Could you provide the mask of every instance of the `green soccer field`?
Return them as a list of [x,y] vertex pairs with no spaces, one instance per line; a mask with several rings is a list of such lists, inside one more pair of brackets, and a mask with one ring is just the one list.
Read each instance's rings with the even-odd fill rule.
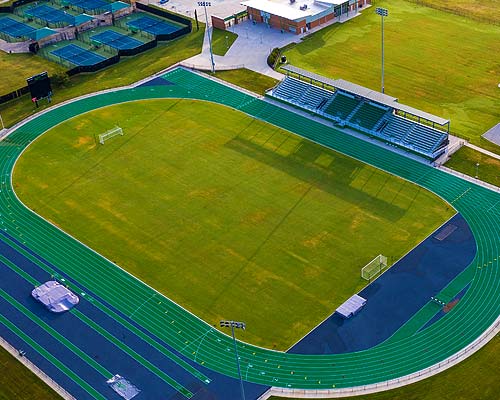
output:
[[[454,211],[437,197],[419,187],[227,108],[209,103],[184,100],[156,100],[112,106],[66,121],[39,139],[25,152],[16,165],[14,180],[16,191],[24,203],[65,230],[210,323],[216,324],[220,318],[244,320],[248,327],[240,339],[271,348],[286,349],[326,317],[343,301],[367,283],[360,279],[360,268],[380,252],[396,260],[452,215]],[[125,133],[99,145],[94,137],[119,123]]]
[[[498,61],[500,52],[500,26],[476,21],[402,0],[380,0],[373,5],[386,8],[390,11],[384,22],[385,50],[385,93],[398,98],[400,102],[451,120],[451,132],[470,138],[475,144],[481,144],[480,136],[500,120],[500,88],[500,65]],[[376,15],[373,7],[362,11],[361,15],[345,23],[333,25],[309,36],[301,43],[284,52],[291,64],[331,78],[342,78],[375,90],[381,91],[381,27],[380,16]]]

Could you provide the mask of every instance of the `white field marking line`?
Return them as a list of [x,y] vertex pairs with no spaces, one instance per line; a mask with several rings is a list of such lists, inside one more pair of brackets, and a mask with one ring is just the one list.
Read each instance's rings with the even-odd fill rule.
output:
[[[364,161],[363,160],[364,163],[370,165],[370,164]],[[377,169],[384,170],[383,168],[379,168]],[[355,159],[355,157],[352,157],[351,155],[351,157]],[[273,125],[272,123],[271,125]],[[327,147],[326,145],[325,147]],[[419,184],[418,186],[420,186]],[[266,120],[266,122],[267,122],[267,121]],[[309,140],[310,140],[310,139],[309,138]],[[387,172],[387,171],[386,170],[386,172]],[[403,177],[403,179],[404,179],[404,178]],[[439,198],[439,195],[438,196]]]
[[486,212],[490,212],[493,208],[496,208],[497,204],[500,203],[500,200],[499,200],[491,206]]
[[[14,190],[12,180],[12,174],[10,174],[11,185],[12,191],[19,202],[29,211],[47,222],[91,251],[109,262],[130,276],[135,280],[140,282],[144,285],[163,297],[205,324],[209,325],[208,323],[185,308],[159,292],[147,284],[143,282],[121,267],[97,252],[82,242],[49,221],[42,216],[30,209],[20,200]],[[384,169],[362,160],[354,156],[345,154],[338,150],[329,147],[317,141],[302,136],[261,118],[246,113],[241,110],[235,108],[224,104],[225,107],[239,111],[251,117],[262,121],[270,125],[286,131],[295,136],[302,139],[308,140],[330,150],[336,151],[360,162],[399,178],[412,184],[419,186],[425,190],[429,190],[418,183],[409,180]],[[243,342],[237,339],[238,342],[261,349],[278,353],[283,353],[283,351],[265,348],[265,347]],[[15,162],[13,168],[23,153],[33,142],[24,148]],[[345,135],[353,136],[332,126],[328,126],[332,129],[336,130]],[[359,137],[355,136],[357,139],[376,146],[381,148],[382,146],[366,141]],[[93,95],[99,95],[114,91],[112,89],[101,92],[98,92]],[[434,193],[437,197],[441,198],[444,202],[449,204],[456,211],[452,204],[448,203],[442,196]],[[202,74],[188,70],[182,67],[179,67],[187,72],[203,76]],[[218,102],[207,100],[200,100],[194,99],[198,101],[205,101],[216,104],[221,104]],[[318,325],[314,327],[305,335],[299,341],[309,334],[313,330],[317,328]],[[229,335],[221,331],[217,330],[218,333],[231,338]],[[318,122],[306,116],[302,115],[303,118],[308,119],[314,122]],[[102,108],[108,107],[109,105],[97,108],[86,112],[93,111]],[[126,102],[118,103],[116,104],[123,104],[129,102],[138,101],[136,100],[131,100]],[[66,104],[82,99],[78,98],[68,102]],[[285,351],[285,353],[289,351],[297,342]],[[328,319],[331,313],[321,322],[322,323],[327,319]],[[48,130],[37,137],[37,139],[48,131]],[[78,114],[69,119],[74,118],[82,114]],[[276,106],[276,105],[269,102],[270,106]],[[92,95],[88,95],[82,98],[91,97]],[[57,126],[66,121],[63,121],[53,127]],[[427,165],[423,161],[421,161],[422,164]],[[418,162],[420,160],[411,159]],[[189,99],[189,97],[185,97],[185,99]],[[46,113],[48,110],[44,110]],[[386,150],[392,150],[386,148]],[[49,130],[53,128],[52,126]]]
[[210,329],[205,332],[205,333],[201,335],[197,338],[183,347],[180,351],[181,353],[187,349],[190,345],[196,343],[196,341],[200,340],[200,342],[197,347],[194,359],[195,362],[197,357],[197,356],[202,343],[206,336],[210,333],[214,331],[211,327]]
[[[28,207],[21,201],[14,189],[12,179],[14,178],[10,172],[10,180],[11,190],[19,203],[29,212],[35,215],[47,223],[92,252],[120,270],[132,278],[132,281],[140,282],[140,283],[160,296],[173,304],[204,324],[210,326],[208,323],[181,305],[160,292],[148,284],[142,281],[111,260],[99,253],[84,243],[42,216]],[[21,151],[12,168],[12,171],[22,155],[35,140],[34,140]],[[18,129],[19,127],[35,118],[32,115],[32,117],[18,124],[12,132]],[[85,98],[95,95],[104,94],[113,90],[107,90],[107,91],[85,96]],[[83,99],[83,97],[68,101],[64,105]],[[282,352],[265,348],[260,346],[255,346],[262,349],[280,353]],[[137,99],[119,103],[115,104],[123,104],[129,102],[139,101]],[[218,333],[231,338],[228,334],[217,330]],[[98,107],[87,112],[96,110],[110,106],[109,105],[101,107]],[[49,130],[61,124],[66,121],[63,121],[50,128]],[[39,116],[50,110],[45,110],[37,116]],[[37,137],[37,139],[47,132],[48,130]],[[68,119],[69,120],[82,114],[78,114],[73,117]],[[188,97],[187,97],[179,99],[193,99]],[[198,100],[202,102],[207,100]],[[169,97],[167,99],[175,99]],[[234,109],[234,108],[227,106],[229,108]],[[215,102],[210,103],[219,104]]]
[[459,200],[469,192],[472,188],[473,187],[470,187],[468,188],[454,199],[452,202],[453,203]]
[[132,319],[132,316],[144,305],[149,301],[155,297],[156,295],[156,293],[153,293],[153,294],[137,307],[128,317],[131,319]]
[[[209,326],[209,324],[182,306],[161,293],[149,285],[143,282],[120,266],[97,252],[82,242],[49,221],[42,216],[27,207],[19,198],[14,190],[12,183],[12,174],[10,174],[11,185],[11,189],[17,199],[26,209],[71,238],[97,255],[101,257],[133,278],[177,306],[200,321]],[[253,118],[260,120],[285,131],[289,132],[296,137],[308,140],[321,146],[340,153],[350,158],[370,166],[374,168],[385,172],[392,176],[395,176],[405,181],[420,187],[428,191],[431,191],[420,184],[398,175],[381,167],[374,165],[355,156],[346,154],[312,139],[304,137],[294,132],[287,130],[282,127],[258,117],[248,114],[243,111],[224,104],[225,107],[239,111]],[[133,88],[136,86],[128,86],[130,87],[114,88],[86,95],[61,103],[54,107],[43,111],[22,121],[11,128],[11,132],[35,118],[45,113],[61,106],[66,105],[79,100],[90,97],[115,91],[123,90],[129,88]],[[273,349],[268,349],[262,346],[255,345],[237,340],[239,342],[257,348],[281,354],[285,352]],[[440,198],[458,213],[455,207],[440,195],[436,193],[432,192],[435,195]],[[176,67],[181,68],[190,73],[194,72],[178,66],[173,66],[164,71],[175,70]],[[31,143],[25,147],[19,155],[14,164],[13,169],[21,156]],[[338,131],[342,134],[353,136],[334,127],[329,127]],[[302,114],[302,118],[308,119],[314,122],[320,122],[307,117]],[[468,181],[462,177],[452,174],[448,172],[449,175],[453,175],[459,179]],[[218,333],[231,338],[229,335],[221,331],[217,330]],[[201,101],[207,101],[216,104],[220,104],[219,102],[206,100],[198,100]],[[366,141],[365,142],[377,147],[381,147],[374,143]],[[297,342],[285,351],[289,351]],[[180,99],[190,99],[187,96]],[[95,108],[97,109],[107,107],[107,106]],[[363,140],[357,136],[355,136],[359,140]],[[419,161],[412,158],[411,159],[418,162]],[[316,325],[311,331],[317,327]],[[309,331],[304,337],[310,333]],[[131,102],[138,100],[131,100]],[[275,106],[275,104],[269,103]],[[392,150],[386,148],[386,150]],[[76,114],[73,118],[77,116]],[[436,169],[441,169],[436,167]],[[299,341],[303,339],[302,337]]]

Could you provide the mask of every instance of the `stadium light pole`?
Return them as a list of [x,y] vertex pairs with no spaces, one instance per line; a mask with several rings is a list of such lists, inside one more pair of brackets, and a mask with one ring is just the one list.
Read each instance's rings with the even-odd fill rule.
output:
[[478,175],[479,169],[479,165],[481,164],[477,163],[476,164],[476,172],[475,177],[477,180],[479,176]]
[[0,120],[2,128],[2,130],[5,129],[4,123],[2,117],[0,113]]
[[381,91],[383,94],[385,89],[384,86],[384,17],[388,17],[388,10],[384,8],[378,7],[376,9],[376,14],[380,15],[381,17],[381,32],[382,62],[382,70],[381,87]]
[[[210,33],[208,17],[207,10],[207,2],[203,1],[204,10],[206,19],[206,26],[209,43],[209,47],[211,63],[211,72],[215,74],[215,65],[212,47],[212,38]],[[200,4],[200,3],[201,2],[197,3]]]
[[246,326],[244,322],[240,322],[232,321],[221,320],[220,323],[220,327],[222,328],[227,327],[231,327],[232,335],[234,346],[235,354],[237,365],[238,373],[240,381],[242,400],[245,400],[245,396],[243,382],[242,378],[239,358],[237,350],[237,345],[234,332],[235,328],[246,330]]

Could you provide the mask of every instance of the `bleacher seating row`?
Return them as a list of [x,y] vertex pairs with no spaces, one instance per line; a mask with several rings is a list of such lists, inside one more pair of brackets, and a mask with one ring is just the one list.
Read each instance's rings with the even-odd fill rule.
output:
[[314,110],[325,103],[332,97],[333,93],[321,88],[296,79],[287,77],[279,84],[273,92],[273,96],[283,100],[293,102],[305,108]]
[[268,93],[270,96],[316,113],[333,120],[385,141],[413,151],[430,158],[435,158],[437,150],[442,149],[447,143],[447,133],[408,119],[396,115],[391,107],[373,103],[369,101],[338,90],[334,92],[288,76]]
[[353,97],[346,95],[338,93],[330,101],[323,110],[325,113],[335,117],[341,120],[347,120],[350,114],[357,108],[360,103]]

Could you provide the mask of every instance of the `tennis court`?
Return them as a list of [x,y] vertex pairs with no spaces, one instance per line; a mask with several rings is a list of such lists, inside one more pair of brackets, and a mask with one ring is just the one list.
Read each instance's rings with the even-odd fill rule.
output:
[[80,66],[94,65],[100,62],[105,60],[106,58],[100,55],[73,44],[71,44],[53,51],[50,53],[56,56],[68,61],[73,64]]
[[116,49],[132,49],[144,44],[140,41],[130,37],[111,30],[105,31],[90,37],[91,41],[98,42]]
[[154,35],[167,34],[180,30],[182,26],[171,24],[164,20],[159,19],[147,16],[130,21],[126,24],[131,28],[133,28],[150,33]]
[[110,7],[110,3],[104,0],[63,0],[62,4],[65,5],[71,5],[80,9],[81,9],[86,12],[101,9],[106,9]]
[[27,36],[35,30],[35,28],[25,24],[17,21],[9,17],[0,18],[0,31],[14,38],[18,38],[20,37]]
[[74,24],[74,16],[62,10],[54,8],[50,6],[44,5],[40,5],[29,8],[24,11],[25,15],[45,21],[48,23],[61,23]]

